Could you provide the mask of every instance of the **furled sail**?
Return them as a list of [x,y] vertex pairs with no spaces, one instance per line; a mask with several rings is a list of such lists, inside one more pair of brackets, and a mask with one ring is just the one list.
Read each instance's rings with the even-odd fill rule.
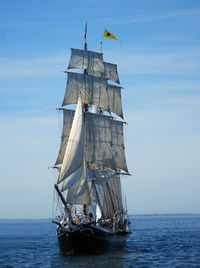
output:
[[64,155],[63,161],[58,180],[58,183],[62,182],[65,179],[74,172],[82,165],[84,149],[85,137],[84,119],[84,115],[82,109],[82,107],[81,98],[79,98],[72,125],[68,141]]
[[71,51],[71,56],[69,64],[68,69],[85,69],[102,73],[104,73],[104,69],[103,58],[102,53],[95,52],[87,50],[75,49],[72,48]]
[[84,156],[82,173],[80,177],[78,182],[69,188],[67,195],[67,197],[66,202],[70,204],[89,204],[90,202],[89,192],[88,183],[88,174],[86,161]]
[[[118,168],[128,172],[125,156],[123,134],[123,122],[111,119],[111,117],[103,115],[90,113],[85,113],[85,122],[86,138],[85,151],[86,159],[89,165],[93,165],[100,166],[100,165],[116,170]],[[71,116],[71,110],[63,109],[64,117]],[[63,150],[60,150],[60,154],[57,158],[61,160],[61,164],[64,157]],[[65,131],[64,133],[65,128],[63,128],[63,136],[66,136]],[[61,146],[66,146],[66,144],[61,142]],[[69,122],[67,119],[63,121]]]
[[82,100],[83,102],[92,105],[98,106],[103,108],[108,111],[116,114],[123,118],[122,110],[121,97],[121,87],[116,86],[107,84],[107,80],[104,78],[97,77],[89,75],[85,75],[77,73],[73,73],[69,72],[68,75],[68,79],[64,99],[62,105],[63,106],[70,104],[76,104],[81,90]]

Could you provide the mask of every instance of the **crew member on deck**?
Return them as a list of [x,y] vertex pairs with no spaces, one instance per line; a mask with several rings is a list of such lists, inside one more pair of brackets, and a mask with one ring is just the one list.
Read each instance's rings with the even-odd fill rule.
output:
[[84,107],[85,112],[88,112],[88,104],[86,103],[85,102]]
[[93,214],[91,211],[89,214],[89,218],[90,222],[93,222],[94,221]]

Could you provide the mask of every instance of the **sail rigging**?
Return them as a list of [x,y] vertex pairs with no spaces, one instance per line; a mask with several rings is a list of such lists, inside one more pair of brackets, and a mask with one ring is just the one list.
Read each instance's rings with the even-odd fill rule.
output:
[[82,173],[81,176],[79,178],[78,182],[70,187],[67,194],[67,198],[66,200],[68,204],[90,204],[90,200],[88,182],[88,173],[86,161],[84,156],[83,163]]
[[[70,205],[70,210],[77,205],[84,205],[83,214],[90,210],[90,206],[99,206],[102,216],[106,219],[110,219],[120,210],[122,214],[124,210],[122,199],[120,175],[118,173],[122,170],[129,175],[126,160],[125,153],[123,128],[125,122],[114,118],[111,113],[116,114],[123,119],[123,115],[121,97],[122,86],[108,83],[109,80],[115,83],[119,84],[119,78],[116,64],[104,62],[102,53],[87,50],[87,45],[84,50],[78,49],[71,49],[71,56],[68,69],[82,69],[84,73],[79,73],[67,71],[67,82],[66,89],[62,105],[63,119],[63,127],[59,153],[55,165],[59,169],[59,174],[57,183],[61,189],[60,191],[65,195],[65,200],[66,204]],[[76,104],[76,110],[71,110],[64,107],[71,104]],[[101,109],[110,113],[110,115],[103,114]]]
[[83,171],[83,165],[81,165],[81,167],[74,172],[65,179],[64,180],[62,185],[61,192],[64,192],[65,191],[77,183],[80,179],[82,175]]
[[113,85],[107,83],[107,79],[91,75],[88,75],[77,73],[68,72],[68,77],[65,95],[62,105],[63,106],[70,104],[76,104],[81,91],[83,102],[88,104],[97,106],[103,108],[109,112],[112,112],[123,118],[121,99],[121,87]]
[[[116,170],[119,168],[123,170],[128,173],[128,170],[126,162],[124,145],[123,132],[123,126],[124,122],[112,119],[112,117],[104,115],[89,113],[91,112],[86,112],[85,115],[85,153],[88,164],[96,166],[102,166]],[[67,137],[69,136],[68,132],[70,128],[69,125],[73,116],[73,111],[67,109],[63,109],[64,117],[68,117],[71,118],[63,121],[68,123],[68,127],[64,127],[61,140],[61,148],[65,147],[66,149],[68,142]],[[61,164],[64,158],[64,153],[62,152],[67,151],[60,148],[59,153],[57,160],[57,164]]]
[[104,73],[99,72],[91,70],[88,71],[88,74],[91,75],[92,75],[105,78],[114,82],[120,84],[118,73],[117,66],[116,64],[105,62],[103,62],[104,66]]
[[68,69],[85,69],[102,73],[104,73],[104,70],[103,57],[102,53],[95,52],[87,50],[75,49],[72,48],[71,51],[71,56],[69,64]]
[[119,175],[117,175],[113,178],[111,178],[106,182],[96,184],[96,193],[98,196],[98,203],[101,208],[101,211],[102,215],[105,219],[113,217],[114,214],[118,211],[123,211],[123,206],[121,188],[121,184],[120,180]]
[[58,182],[59,183],[61,182],[75,171],[81,166],[83,157],[84,149],[85,137],[85,133],[83,111],[81,100],[80,96],[78,102],[77,106],[70,131],[69,137],[66,148],[64,152],[63,161],[60,171]]
[[[127,220],[127,212],[122,200],[122,194],[120,174],[129,174],[126,160],[124,142],[124,126],[121,96],[121,86],[119,80],[117,65],[112,63],[104,62],[102,53],[87,50],[87,22],[85,26],[84,45],[84,50],[71,48],[71,55],[68,70],[64,71],[67,75],[67,82],[61,110],[63,114],[63,126],[60,147],[54,167],[59,171],[57,182],[54,186],[61,202],[61,216],[57,216],[57,220],[53,221],[57,226],[57,232],[60,250],[65,254],[69,254],[80,251],[104,250],[112,246],[122,246],[130,232],[129,224]],[[68,106],[73,104],[74,110],[70,110]],[[71,70],[79,69],[78,72]]]

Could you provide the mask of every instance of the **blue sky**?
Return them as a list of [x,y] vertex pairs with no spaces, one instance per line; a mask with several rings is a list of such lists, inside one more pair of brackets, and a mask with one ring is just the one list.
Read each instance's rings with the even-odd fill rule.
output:
[[67,69],[70,47],[83,48],[84,25],[88,20],[88,49],[98,51],[105,27],[123,42],[121,46],[117,40],[103,39],[104,60],[118,64],[121,84],[124,88],[122,92],[125,119],[128,123],[125,129],[125,139],[128,165],[132,176],[121,179],[127,196],[128,206],[130,214],[157,213],[200,213],[200,166],[200,55],[200,2],[193,0],[162,0],[88,1],[47,0],[22,1],[1,0],[0,7],[0,154],[1,177],[0,204],[0,218],[44,218],[52,216],[53,198],[53,186],[57,177],[56,172],[49,169],[54,163],[57,156],[62,128],[62,115],[57,112],[55,108],[61,105],[66,83],[66,75],[61,72]]

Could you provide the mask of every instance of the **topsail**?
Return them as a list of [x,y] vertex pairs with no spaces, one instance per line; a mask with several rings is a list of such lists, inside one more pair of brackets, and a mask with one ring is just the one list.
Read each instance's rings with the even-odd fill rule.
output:
[[103,108],[109,112],[112,112],[123,118],[121,99],[121,87],[109,84],[107,84],[107,79],[90,75],[68,72],[68,77],[65,95],[62,105],[63,106],[70,104],[76,104],[81,91],[81,93],[83,102],[88,104],[97,106]]
[[104,66],[104,72],[103,74],[100,72],[89,70],[88,69],[88,74],[93,75],[98,77],[102,77],[112,81],[116,83],[120,84],[119,78],[118,76],[117,65],[112,63],[103,62]]
[[117,65],[112,63],[104,62],[103,61],[103,57],[102,53],[95,52],[91,51],[78,49],[73,49],[72,47],[71,52],[71,56],[69,64],[68,69],[86,69],[89,75],[105,78],[119,84],[119,80],[117,68]]
[[78,49],[73,49],[72,47],[71,52],[71,56],[69,64],[68,69],[85,69],[102,73],[104,73],[104,69],[103,58],[102,53],[95,52],[91,51]]

